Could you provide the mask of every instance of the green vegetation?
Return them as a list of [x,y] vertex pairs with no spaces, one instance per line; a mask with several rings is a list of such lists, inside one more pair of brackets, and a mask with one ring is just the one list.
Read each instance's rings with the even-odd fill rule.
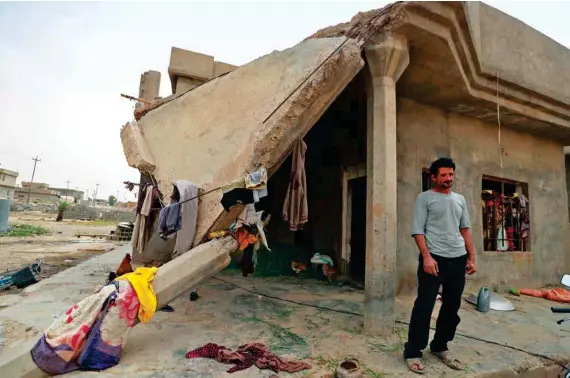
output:
[[115,206],[117,202],[117,198],[115,196],[111,195],[108,198],[108,202],[109,206]]
[[27,225],[21,224],[11,225],[10,231],[6,232],[0,233],[0,237],[22,237],[42,235],[50,233],[50,230],[37,226]]

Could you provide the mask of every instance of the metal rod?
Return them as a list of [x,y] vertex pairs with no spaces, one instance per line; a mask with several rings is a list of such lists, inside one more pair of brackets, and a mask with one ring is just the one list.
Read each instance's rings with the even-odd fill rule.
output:
[[124,94],[120,94],[122,95],[120,96],[128,99],[132,101],[136,101],[141,102],[148,104],[152,104],[152,102],[150,102],[141,98],[128,95]]

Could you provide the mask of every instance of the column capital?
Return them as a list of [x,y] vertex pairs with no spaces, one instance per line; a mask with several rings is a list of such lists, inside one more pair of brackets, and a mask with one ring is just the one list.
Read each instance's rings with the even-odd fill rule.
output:
[[390,33],[383,33],[377,35],[374,42],[365,46],[365,52],[371,74],[373,79],[380,78],[388,78],[396,82],[400,77],[409,64],[409,53],[407,40],[404,36]]

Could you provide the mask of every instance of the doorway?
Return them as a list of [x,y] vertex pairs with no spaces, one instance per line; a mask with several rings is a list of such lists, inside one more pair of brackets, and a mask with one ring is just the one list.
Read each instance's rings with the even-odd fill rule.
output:
[[351,231],[350,246],[351,254],[350,265],[351,279],[358,282],[363,283],[365,279],[366,251],[366,208],[367,186],[367,179],[365,176],[350,180],[349,183],[351,195],[351,214],[350,227]]

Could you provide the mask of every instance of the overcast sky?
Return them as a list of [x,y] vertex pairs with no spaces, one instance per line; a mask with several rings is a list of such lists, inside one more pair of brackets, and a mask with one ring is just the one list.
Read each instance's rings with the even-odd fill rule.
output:
[[[96,184],[100,184],[98,198],[104,198],[119,191],[119,199],[124,200],[126,193],[121,183],[125,180],[138,180],[138,172],[126,165],[119,134],[121,126],[132,118],[133,103],[120,97],[120,93],[138,94],[140,73],[152,69],[162,72],[161,96],[170,95],[170,85],[167,72],[171,45],[212,55],[219,61],[241,65],[271,51],[290,47],[320,28],[349,20],[357,12],[382,7],[386,2],[209,2],[49,3],[0,3],[0,166],[20,172],[19,180],[29,181],[32,173],[34,155],[40,157],[34,181],[45,182],[54,187],[64,187],[69,179],[71,188],[93,191]],[[566,46],[570,46],[570,31],[567,20],[570,13],[570,3],[554,2],[488,2],[494,6],[518,18]]]

